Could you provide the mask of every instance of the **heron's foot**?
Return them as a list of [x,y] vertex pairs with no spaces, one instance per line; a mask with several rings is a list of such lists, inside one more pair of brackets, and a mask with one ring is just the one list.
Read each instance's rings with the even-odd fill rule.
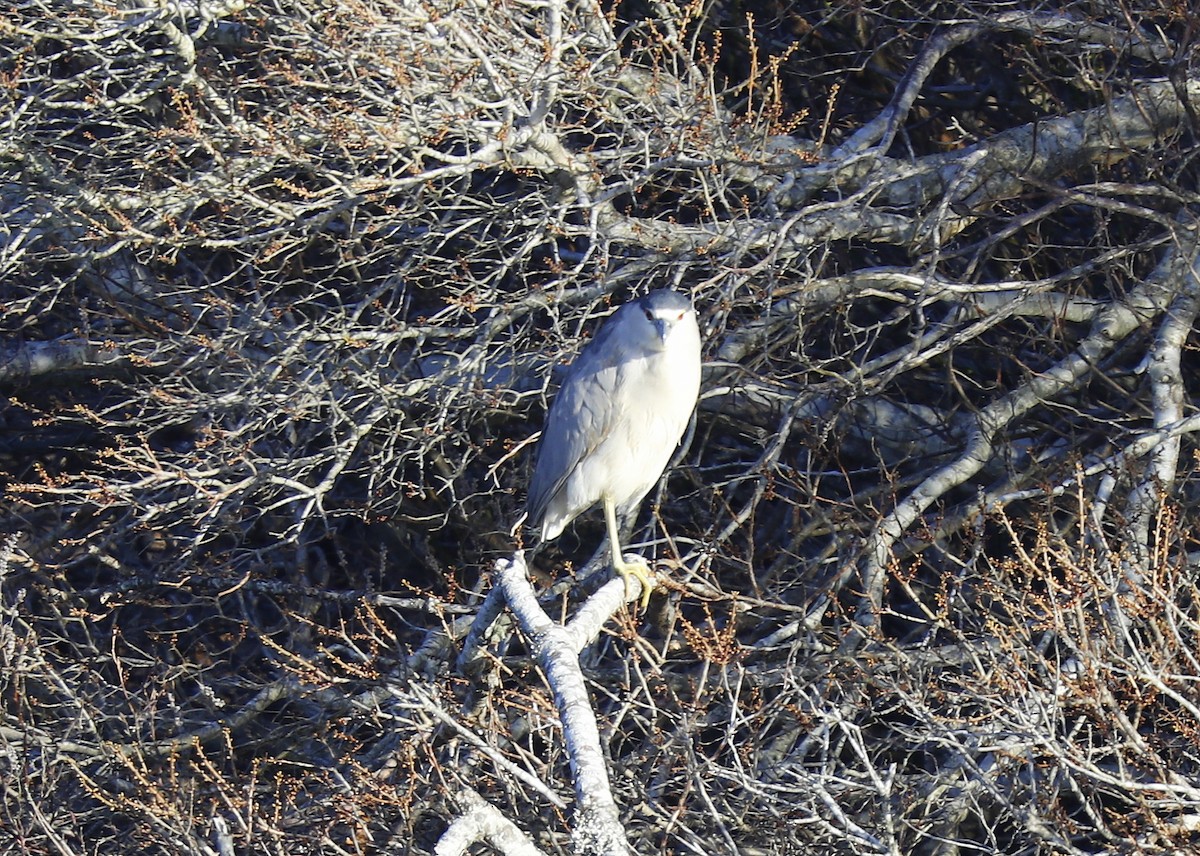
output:
[[640,608],[644,611],[649,603],[650,597],[655,587],[655,575],[646,562],[640,558],[635,558],[632,562],[613,556],[613,568],[624,579],[626,596],[628,600],[630,577],[636,578],[641,585],[641,595],[639,601]]

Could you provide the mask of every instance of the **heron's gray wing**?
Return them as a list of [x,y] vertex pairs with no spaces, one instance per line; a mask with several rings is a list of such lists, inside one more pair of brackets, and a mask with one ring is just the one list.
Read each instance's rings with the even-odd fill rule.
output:
[[566,378],[549,411],[538,448],[534,474],[529,487],[527,505],[529,524],[535,528],[540,525],[549,505],[580,462],[610,434],[619,415],[614,395],[619,371],[619,349],[611,339],[619,319],[614,315],[570,367]]

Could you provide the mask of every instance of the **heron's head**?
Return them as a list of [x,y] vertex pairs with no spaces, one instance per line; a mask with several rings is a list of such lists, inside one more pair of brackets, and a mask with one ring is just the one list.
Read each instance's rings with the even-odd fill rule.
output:
[[669,345],[673,336],[680,330],[689,327],[694,329],[696,325],[695,313],[692,303],[688,297],[676,291],[663,289],[649,293],[635,302],[637,314],[633,320],[646,346],[653,350],[665,350]]

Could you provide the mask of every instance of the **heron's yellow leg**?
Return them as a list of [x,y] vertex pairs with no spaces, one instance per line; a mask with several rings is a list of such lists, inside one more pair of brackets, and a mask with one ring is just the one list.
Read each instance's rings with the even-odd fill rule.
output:
[[623,577],[627,595],[629,588],[629,577],[635,577],[641,584],[640,608],[645,610],[655,586],[654,577],[647,564],[641,560],[629,563],[624,560],[620,544],[614,503],[606,496],[603,500],[603,506],[608,532],[613,568]]

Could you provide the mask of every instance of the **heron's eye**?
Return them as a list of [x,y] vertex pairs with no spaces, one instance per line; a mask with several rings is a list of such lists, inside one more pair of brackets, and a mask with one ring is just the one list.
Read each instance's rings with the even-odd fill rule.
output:
[[652,311],[647,308],[644,312],[645,316],[649,321],[653,321],[654,317]]
[[682,320],[682,317],[683,319],[685,313],[681,311],[678,315],[677,317],[677,321]]

